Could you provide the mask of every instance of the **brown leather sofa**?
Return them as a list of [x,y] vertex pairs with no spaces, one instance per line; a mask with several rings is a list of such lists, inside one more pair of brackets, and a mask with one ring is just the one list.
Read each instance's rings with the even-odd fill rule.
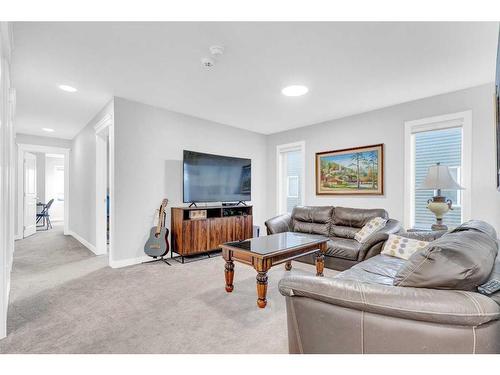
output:
[[450,232],[404,233],[404,236],[432,242],[423,250],[414,254],[407,260],[381,255],[368,259],[332,278],[324,278],[306,275],[292,274],[281,280],[279,286],[280,291],[286,298],[289,349],[290,353],[500,353],[500,292],[487,296],[477,293],[477,286],[493,278],[500,279],[500,257],[498,253],[499,244],[494,228],[483,222],[471,221]]
[[[291,215],[287,214],[278,216],[270,219],[265,222],[268,234],[284,232],[295,232],[319,234],[329,237],[328,248],[325,258],[325,267],[337,270],[345,270],[362,261],[380,253],[383,244],[387,239],[389,233],[396,233],[401,229],[398,220],[389,219],[388,214],[384,209],[362,209],[326,206],[297,206],[293,210]],[[362,244],[354,239],[355,234],[370,220],[375,217],[380,217],[388,219],[385,227],[368,238],[366,242]],[[314,264],[315,258],[311,255],[298,259],[303,262]]]

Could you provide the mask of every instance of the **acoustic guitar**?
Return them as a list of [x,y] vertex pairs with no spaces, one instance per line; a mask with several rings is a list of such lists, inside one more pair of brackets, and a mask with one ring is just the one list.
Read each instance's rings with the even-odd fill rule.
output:
[[[156,258],[160,257],[161,258],[167,254],[169,250],[169,245],[168,238],[169,230],[165,226],[165,209],[168,203],[168,199],[163,199],[159,210],[158,219],[158,225],[151,228],[149,237],[144,247],[144,252],[149,256]],[[164,261],[168,264],[164,259],[158,259]]]

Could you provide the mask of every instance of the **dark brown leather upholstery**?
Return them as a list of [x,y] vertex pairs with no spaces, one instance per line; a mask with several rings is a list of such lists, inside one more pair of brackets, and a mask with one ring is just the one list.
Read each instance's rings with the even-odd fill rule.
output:
[[[408,261],[384,255],[376,255],[331,278],[291,274],[279,282],[280,291],[286,298],[289,345],[290,353],[500,353],[500,306],[497,299],[482,295],[474,291],[452,290],[395,286],[394,281],[401,269],[405,267]],[[422,239],[444,239],[449,236],[463,243],[470,240],[467,232],[480,233],[490,236],[491,230],[480,232],[476,226],[458,230],[451,233],[405,233],[410,237]],[[476,267],[490,269],[492,265],[480,258]],[[498,242],[491,242],[494,252],[498,252]],[[496,264],[500,265],[497,254]]]
[[318,207],[306,206],[308,207],[296,206],[292,212],[292,231],[297,232],[323,235],[328,237],[330,230],[331,220],[333,211],[333,207]]
[[339,207],[335,207],[335,214],[333,218],[333,224],[340,226],[344,226],[357,228],[361,228],[370,220],[376,217],[380,217],[388,219],[388,213],[383,209],[362,209]]
[[328,245],[326,255],[333,257],[335,257],[353,260],[357,260],[360,249],[362,244],[355,240],[349,238],[331,237],[331,240],[328,241],[327,244]]
[[345,226],[341,226],[332,224],[330,228],[330,236],[331,236],[354,239],[356,234],[360,229],[361,228],[357,228]]
[[[282,215],[266,220],[267,233],[271,234],[289,231],[324,235],[332,238],[328,243],[328,249],[325,259],[325,267],[339,270],[344,270],[361,261],[380,253],[383,242],[388,238],[388,234],[400,231],[400,225],[398,221],[389,219],[385,227],[368,238],[366,242],[362,244],[354,239],[355,234],[370,220],[376,217],[388,218],[388,213],[382,209],[362,209],[325,206],[297,206],[293,210],[291,215]],[[314,263],[314,258],[309,256],[298,260],[309,263]]]
[[289,214],[285,214],[283,215],[277,216],[270,219],[265,222],[268,234],[282,233],[285,232],[292,231],[292,220],[290,215]]

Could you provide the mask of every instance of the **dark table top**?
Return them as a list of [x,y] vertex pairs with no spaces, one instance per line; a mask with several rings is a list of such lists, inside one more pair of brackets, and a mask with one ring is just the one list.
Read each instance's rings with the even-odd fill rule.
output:
[[315,244],[319,244],[328,240],[326,236],[300,233],[288,232],[253,238],[247,240],[225,243],[224,245],[229,246],[254,253],[264,255],[285,250],[292,250],[292,249]]

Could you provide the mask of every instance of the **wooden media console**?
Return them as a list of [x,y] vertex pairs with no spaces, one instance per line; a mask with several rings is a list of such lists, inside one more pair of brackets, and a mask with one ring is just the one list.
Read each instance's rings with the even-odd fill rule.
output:
[[253,225],[252,206],[209,206],[207,207],[175,207],[171,208],[171,243],[172,251],[178,254],[182,257],[210,252],[211,251],[220,249],[222,243],[248,239],[253,237]]

